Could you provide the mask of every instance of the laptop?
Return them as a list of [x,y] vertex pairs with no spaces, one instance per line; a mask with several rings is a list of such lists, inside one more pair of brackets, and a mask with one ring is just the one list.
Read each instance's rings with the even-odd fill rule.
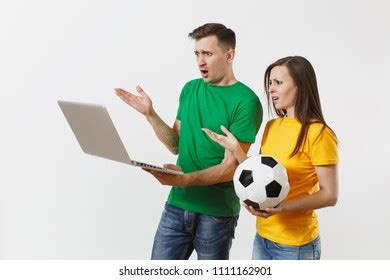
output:
[[132,160],[128,154],[126,149],[110,117],[106,108],[102,105],[67,101],[57,101],[64,115],[80,145],[83,151],[88,154],[112,160],[147,169],[177,175],[183,174],[183,172],[154,165],[138,161]]

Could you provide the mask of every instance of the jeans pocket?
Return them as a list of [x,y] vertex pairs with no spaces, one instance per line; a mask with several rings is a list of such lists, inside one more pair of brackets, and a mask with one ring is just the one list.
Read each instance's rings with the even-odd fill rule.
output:
[[237,217],[217,217],[209,215],[204,215],[205,218],[210,220],[216,223],[226,223],[230,222],[235,218]]
[[237,224],[238,216],[230,217],[218,217],[207,215],[201,215],[200,220],[201,218],[201,226],[204,231],[210,233],[210,236],[213,236],[224,239],[226,238],[229,239],[235,238],[234,237],[235,228]]
[[276,248],[280,250],[289,251],[295,251],[297,250],[299,246],[296,246],[288,245],[276,242],[270,241],[271,244]]

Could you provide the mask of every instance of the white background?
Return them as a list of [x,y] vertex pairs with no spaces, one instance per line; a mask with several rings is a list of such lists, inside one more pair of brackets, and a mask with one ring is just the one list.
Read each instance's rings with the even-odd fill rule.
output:
[[[237,33],[236,77],[257,92],[267,113],[262,83],[264,69],[276,59],[289,55],[303,55],[311,61],[316,70],[325,118],[337,134],[340,142],[340,198],[336,207],[319,210],[323,255],[323,259],[388,259],[390,228],[388,159],[390,155],[389,117],[384,108],[389,102],[390,37],[387,1],[227,1],[95,1],[1,0],[0,5],[0,165],[0,259],[149,259],[153,238],[169,188],[160,186],[154,178],[136,168],[83,154],[55,101],[59,99],[98,103],[106,105],[131,156],[139,160],[161,164],[176,160],[156,138],[144,119],[115,96],[112,88],[121,87],[132,90],[140,83],[154,101],[156,110],[167,123],[172,124],[175,118],[180,90],[186,81],[199,77],[193,53],[193,42],[186,37],[189,32],[207,22],[222,22]],[[231,259],[250,259],[256,219],[243,210],[240,217],[231,253]],[[258,152],[260,134],[251,149],[250,154]]]

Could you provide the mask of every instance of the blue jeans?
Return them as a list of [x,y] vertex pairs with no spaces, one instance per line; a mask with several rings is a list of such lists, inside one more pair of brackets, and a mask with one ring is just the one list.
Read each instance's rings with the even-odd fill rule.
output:
[[194,249],[197,253],[199,260],[225,260],[229,258],[229,253],[234,235],[235,228],[237,224],[238,216],[235,217],[221,218],[193,212],[182,209],[166,204],[155,236],[151,258],[154,260],[183,260],[189,258]]
[[257,232],[254,241],[252,259],[255,260],[319,260],[321,253],[321,245],[319,235],[316,239],[309,243],[301,246],[292,246],[273,242],[260,236]]

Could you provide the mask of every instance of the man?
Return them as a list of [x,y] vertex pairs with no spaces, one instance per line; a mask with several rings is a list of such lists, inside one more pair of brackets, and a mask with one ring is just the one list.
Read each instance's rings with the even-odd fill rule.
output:
[[195,29],[189,35],[195,42],[195,55],[202,79],[191,80],[183,88],[180,96],[177,117],[172,128],[162,121],[153,108],[151,98],[138,86],[139,97],[122,89],[116,89],[117,95],[124,101],[143,115],[151,125],[160,141],[174,154],[178,154],[177,165],[164,165],[173,169],[183,170],[184,175],[172,175],[148,170],[164,185],[172,185],[171,190],[156,233],[152,253],[152,259],[188,259],[195,248],[199,259],[228,259],[240,208],[238,199],[234,192],[232,179],[237,163],[234,156],[209,139],[201,129],[208,128],[220,133],[220,126],[224,124],[237,138],[246,153],[255,139],[262,120],[262,109],[259,99],[253,91],[235,78],[232,67],[235,51],[235,33],[220,23],[209,23]]

